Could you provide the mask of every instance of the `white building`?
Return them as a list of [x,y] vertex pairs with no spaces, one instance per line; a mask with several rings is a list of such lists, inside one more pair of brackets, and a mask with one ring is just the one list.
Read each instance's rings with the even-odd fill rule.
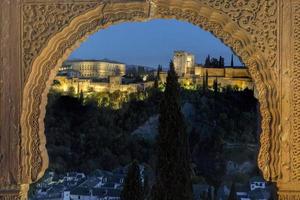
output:
[[80,77],[85,78],[106,78],[109,76],[124,76],[126,72],[126,65],[123,63],[106,59],[101,59],[103,60],[69,60],[63,63],[63,65],[60,70],[75,70],[79,72],[80,72]]
[[175,51],[174,54],[173,61],[175,70],[178,76],[183,76],[189,74],[192,69],[194,69],[195,65],[195,57],[193,54],[183,51]]
[[109,189],[93,188],[88,188],[78,187],[74,189],[73,189],[70,194],[70,198],[73,200],[120,200],[120,190]]
[[254,177],[250,179],[250,187],[251,191],[258,189],[265,189],[266,187],[266,182],[260,177]]

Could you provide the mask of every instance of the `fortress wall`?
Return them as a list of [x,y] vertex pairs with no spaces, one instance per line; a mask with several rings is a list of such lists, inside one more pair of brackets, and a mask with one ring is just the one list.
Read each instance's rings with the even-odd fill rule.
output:
[[202,75],[206,76],[206,72],[208,73],[208,77],[224,77],[225,75],[225,68],[204,68],[205,70],[205,74]]
[[[109,92],[111,93],[117,91],[132,93],[145,90],[146,89],[153,87],[154,83],[154,81],[144,82],[146,83],[128,84],[125,85],[119,84],[100,82],[91,82],[91,80],[87,79],[81,79],[75,78],[69,79],[63,76],[58,76],[54,79],[60,82],[60,84],[58,85],[53,86],[53,88],[62,92],[68,92],[71,86],[75,89],[75,94],[79,93],[81,91],[85,93],[91,91],[91,90],[97,92]],[[120,80],[119,79],[115,77],[113,78],[116,78],[118,82]]]
[[225,68],[225,77],[246,77],[250,78],[250,75],[247,68]]

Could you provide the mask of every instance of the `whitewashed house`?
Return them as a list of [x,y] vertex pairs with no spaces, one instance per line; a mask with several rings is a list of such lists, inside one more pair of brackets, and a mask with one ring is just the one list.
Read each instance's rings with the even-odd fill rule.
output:
[[250,190],[252,191],[258,189],[265,189],[266,187],[266,183],[262,178],[257,176],[258,177],[254,177],[250,179]]

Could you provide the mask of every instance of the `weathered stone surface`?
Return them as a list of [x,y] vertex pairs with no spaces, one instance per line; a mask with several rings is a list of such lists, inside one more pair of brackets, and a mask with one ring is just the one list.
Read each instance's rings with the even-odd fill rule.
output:
[[[0,122],[0,199],[11,199],[26,198],[26,185],[42,176],[49,163],[45,146],[44,126],[43,122],[49,87],[55,75],[58,67],[78,45],[94,32],[113,24],[129,21],[145,21],[156,18],[173,18],[189,22],[211,32],[234,50],[237,55],[245,62],[255,83],[260,103],[261,119],[261,144],[258,164],[265,178],[278,183],[280,199],[300,199],[300,99],[300,0],[150,0],[0,0],[0,10]],[[12,191],[18,191],[19,195],[14,195]]]
[[[0,199],[6,198],[1,196],[2,192],[11,194],[8,196],[18,195],[18,185],[20,178],[20,159],[19,155],[21,130],[20,128],[21,104],[22,98],[21,91],[20,73],[21,69],[19,64],[20,58],[20,20],[21,13],[18,9],[20,5],[19,1],[15,0],[4,0],[0,2]],[[6,199],[12,199],[11,197],[7,198]]]

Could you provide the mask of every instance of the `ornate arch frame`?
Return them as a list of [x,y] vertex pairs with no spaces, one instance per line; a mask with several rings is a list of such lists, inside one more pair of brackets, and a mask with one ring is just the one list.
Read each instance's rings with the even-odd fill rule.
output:
[[24,84],[21,119],[21,182],[26,185],[39,179],[44,173],[48,165],[48,157],[45,145],[46,141],[44,133],[44,120],[48,91],[59,67],[75,48],[90,35],[97,31],[118,23],[134,21],[145,21],[158,18],[183,20],[210,32],[233,50],[248,67],[257,89],[261,116],[261,143],[258,161],[259,166],[266,180],[277,181],[286,173],[283,164],[289,163],[288,159],[284,161],[280,154],[282,143],[280,139],[280,120],[278,87],[277,48],[277,0],[239,0],[235,1],[227,0],[130,0],[124,1],[120,0],[102,1],[97,0],[53,2],[49,3],[38,3],[29,1],[23,4],[22,29],[23,80]]

